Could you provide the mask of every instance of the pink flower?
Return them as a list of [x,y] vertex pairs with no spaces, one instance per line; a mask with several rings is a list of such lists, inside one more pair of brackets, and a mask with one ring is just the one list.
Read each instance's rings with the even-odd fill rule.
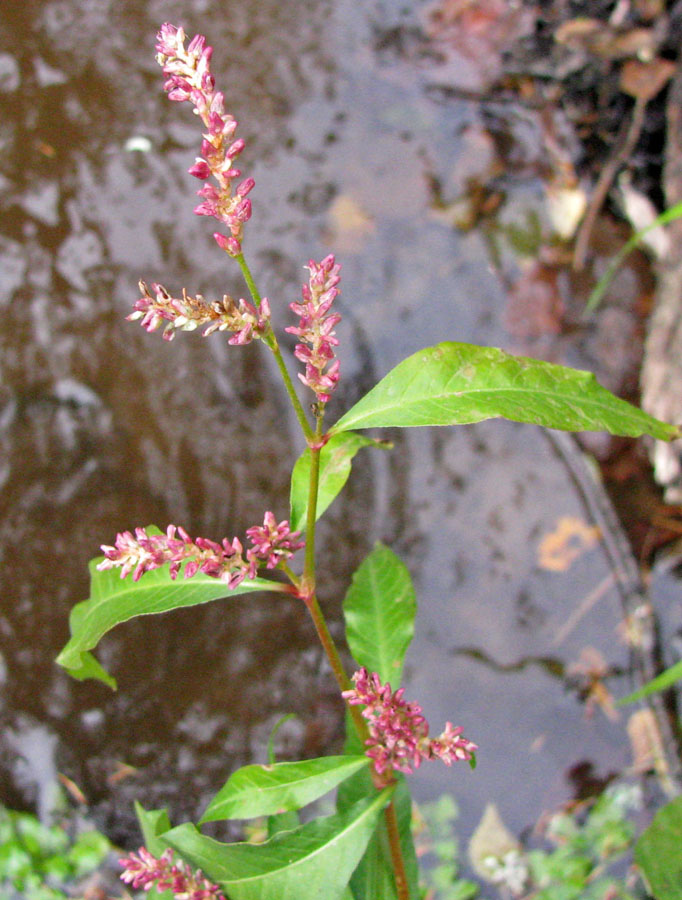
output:
[[310,273],[309,284],[302,287],[303,303],[290,303],[290,309],[300,317],[298,326],[286,327],[286,331],[298,336],[301,342],[295,346],[295,356],[305,364],[305,374],[298,374],[299,379],[316,393],[318,402],[327,403],[339,379],[339,362],[334,357],[334,347],[339,344],[333,329],[341,319],[341,315],[329,313],[334,300],[340,292],[337,286],[340,281],[340,265],[336,264],[335,257],[331,254],[318,263],[310,259],[308,266]]
[[248,550],[247,557],[250,561],[259,560],[265,561],[267,568],[275,568],[281,560],[285,560],[298,550],[305,546],[305,542],[297,539],[301,536],[299,531],[292,532],[288,521],[284,520],[278,524],[272,512],[266,512],[263,526],[254,526],[247,529],[246,533],[253,545],[253,549]]
[[395,693],[391,692],[390,683],[383,686],[377,673],[370,673],[363,667],[352,676],[355,688],[341,693],[350,705],[365,705],[362,714],[368,721],[370,738],[366,741],[366,755],[372,759],[376,773],[381,776],[389,773],[385,780],[390,780],[390,771],[395,770],[408,774],[421,764],[422,759],[439,758],[448,765],[457,760],[470,760],[478,746],[461,736],[462,727],[455,728],[448,722],[443,733],[438,738],[429,738],[429,727],[420,706],[403,700],[404,689],[400,688]]
[[167,849],[158,860],[144,847],[140,847],[138,854],[131,853],[126,857],[119,860],[124,870],[119,878],[136,889],[141,888],[148,891],[155,885],[158,892],[169,890],[180,900],[226,900],[220,888],[205,878],[200,870],[194,871],[182,861],[174,864],[172,850]]
[[233,164],[244,148],[243,139],[232,140],[238,123],[224,109],[223,93],[215,90],[215,82],[210,70],[210,62],[213,51],[202,34],[195,36],[185,50],[185,34],[183,28],[164,23],[157,36],[157,59],[167,79],[164,86],[171,101],[190,101],[206,128],[201,145],[201,154],[189,170],[190,174],[205,182],[212,177],[215,184],[206,183],[198,192],[203,201],[195,208],[195,214],[215,217],[229,229],[229,236],[218,233],[214,236],[219,245],[233,256],[240,255],[244,224],[251,217],[251,204],[247,196],[256,182],[250,177],[241,182],[233,193],[232,182],[241,175],[241,170]]
[[184,574],[187,579],[199,572],[226,582],[229,588],[237,587],[246,577],[255,578],[257,564],[244,560],[242,544],[236,537],[230,542],[226,537],[221,544],[199,536],[194,542],[183,528],[169,525],[165,534],[148,534],[145,528],[136,527],[134,535],[128,531],[117,534],[114,546],[101,545],[105,558],[96,566],[100,570],[121,568],[121,579],[132,573],[135,582],[144,574],[170,563],[170,577],[175,580],[183,562],[187,563]]
[[135,304],[133,313],[126,317],[129,321],[140,320],[140,324],[149,332],[155,331],[163,322],[167,323],[162,336],[169,341],[173,339],[177,330],[189,331],[207,325],[202,335],[206,336],[217,330],[221,331],[228,330],[234,333],[227,343],[234,344],[245,344],[256,338],[262,338],[270,328],[270,307],[267,297],[262,298],[260,308],[243,299],[236,302],[228,295],[224,295],[221,301],[206,301],[200,293],[193,298],[183,289],[181,298],[172,297],[163,285],[156,283],[151,284],[153,295],[144,281],[139,281],[139,287],[142,295]]
[[114,545],[101,545],[105,558],[96,567],[102,571],[115,568],[121,568],[121,579],[133,572],[133,581],[139,580],[143,574],[168,564],[171,578],[176,578],[183,563],[185,563],[184,578],[191,578],[198,572],[225,581],[232,590],[247,578],[255,578],[260,563],[269,569],[274,568],[304,546],[304,542],[297,540],[301,532],[291,532],[287,520],[277,523],[273,514],[266,511],[263,527],[257,526],[248,529],[247,533],[253,546],[244,557],[242,544],[236,536],[231,542],[226,538],[219,544],[207,538],[197,537],[194,541],[181,526],[169,525],[165,534],[150,534],[143,528],[136,528],[134,534],[128,531],[117,534]]

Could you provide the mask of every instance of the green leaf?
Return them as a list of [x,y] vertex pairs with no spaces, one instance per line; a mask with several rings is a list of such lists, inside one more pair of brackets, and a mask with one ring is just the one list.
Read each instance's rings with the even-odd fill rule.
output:
[[288,721],[296,718],[294,712],[282,715],[272,728],[268,741],[267,750],[267,755],[268,763],[272,765],[276,763],[276,757],[274,747],[274,740],[279,729]]
[[249,818],[299,809],[328,792],[369,762],[366,756],[346,756],[325,757],[299,762],[283,762],[270,765],[251,765],[243,767],[234,772],[227,782],[210,803],[200,822],[237,818]]
[[676,682],[682,679],[682,661],[679,661],[635,691],[617,701],[618,705],[624,705],[669,688]]
[[332,432],[337,433],[351,429],[372,427],[446,425],[470,423],[497,417],[563,430],[578,431],[603,430],[614,434],[637,436],[645,433],[667,441],[680,435],[679,429],[658,420],[613,395],[597,382],[593,374],[533,359],[513,356],[497,349],[452,342],[446,342],[417,352],[399,364],[333,426]]
[[150,810],[145,810],[139,802],[135,801],[134,806],[135,812],[143,835],[144,845],[150,853],[156,857],[160,857],[167,845],[159,836],[172,828],[166,809]]
[[383,682],[390,682],[396,689],[400,684],[405,653],[413,636],[416,611],[415,593],[408,569],[392,550],[378,542],[354,574],[343,604],[348,645],[355,660],[371,672],[377,672]]
[[[106,671],[95,657],[87,651],[81,653],[78,659],[74,658],[74,662],[72,667],[67,667],[70,675],[78,680],[96,679],[101,681],[114,690],[116,690],[116,680],[110,675]],[[60,661],[61,657],[58,657],[57,662],[62,664]]]
[[[138,801],[134,801],[134,808],[143,836],[144,846],[157,860],[168,846],[160,836],[172,828],[166,809],[150,810],[145,810]],[[168,889],[163,891],[154,890],[155,900],[174,900],[175,895],[172,890]]]
[[639,243],[645,235],[653,229],[676,219],[682,217],[682,202],[664,211],[645,227],[639,230],[631,237],[617,254],[609,265],[588,299],[585,309],[588,313],[594,311],[601,301],[618,268],[626,257]]
[[278,833],[285,831],[290,831],[296,828],[300,825],[300,819],[296,810],[283,813],[267,816],[267,833],[268,839]]
[[[382,819],[370,840],[361,861],[352,876],[350,884],[355,900],[397,900],[396,886],[386,825]],[[401,847],[410,897],[418,897],[418,864],[411,831],[412,801],[406,779],[398,772],[396,789],[393,799],[396,810]],[[337,808],[341,811],[348,809],[361,798],[372,794],[374,790],[369,770],[361,770],[340,786],[337,796]]]
[[[352,461],[356,453],[363,447],[372,445],[390,449],[390,442],[373,439],[351,432],[332,436],[320,452],[320,469],[316,515],[316,520],[322,515],[343,488],[350,474]],[[290,523],[293,530],[305,530],[306,526],[311,458],[311,452],[308,447],[293,466],[290,497],[291,507]]]
[[260,578],[245,581],[231,591],[221,580],[198,573],[191,579],[184,579],[181,572],[176,580],[171,579],[168,566],[145,573],[137,583],[130,577],[121,580],[118,570],[97,571],[96,565],[102,558],[90,561],[91,587],[90,598],[73,607],[70,618],[71,637],[56,661],[77,678],[98,678],[114,689],[117,683],[103,669],[89,651],[96,646],[103,635],[115,626],[137,616],[158,613],[246,593],[273,589],[273,582]]
[[259,845],[242,843],[222,844],[201,834],[195,827],[189,824],[182,825],[163,835],[163,839],[191,864],[202,870],[208,878],[222,887],[233,900],[340,900],[375,828],[381,811],[389,800],[393,789],[387,788],[368,799],[361,801],[345,812],[310,822],[293,831],[284,832]]
[[656,900],[682,900],[682,831],[682,797],[677,797],[657,812],[651,824],[643,833],[636,844],[634,858],[643,871],[652,893]]

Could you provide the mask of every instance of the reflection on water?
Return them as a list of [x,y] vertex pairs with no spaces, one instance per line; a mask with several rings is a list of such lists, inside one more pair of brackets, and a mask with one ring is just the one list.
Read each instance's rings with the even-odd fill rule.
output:
[[[483,178],[491,163],[489,138],[477,167],[476,141],[486,133],[479,105],[433,92],[434,83],[454,70],[426,52],[421,4],[309,0],[286,3],[34,1],[0,8],[0,195],[3,213],[0,228],[0,636],[3,802],[46,806],[56,769],[75,780],[113,839],[130,841],[133,796],[153,807],[169,804],[174,818],[196,814],[233,767],[261,757],[271,728],[283,712],[298,713],[278,734],[280,756],[316,755],[339,744],[342,712],[304,613],[289,600],[244,598],[123,625],[103,642],[100,656],[119,681],[119,691],[69,680],[52,662],[66,639],[69,608],[87,595],[86,562],[117,531],[139,524],[177,522],[194,534],[240,535],[268,509],[286,515],[290,464],[302,447],[271,366],[257,346],[230,348],[220,336],[179,335],[171,346],[123,320],[137,296],[138,277],[206,295],[243,294],[238,271],[213,245],[210,223],[192,214],[194,181],[185,173],[196,153],[198,133],[185,105],[167,103],[153,56],[154,33],[163,19],[209,34],[215,70],[247,143],[242,165],[257,181],[245,250],[283,328],[289,301],[298,298],[306,260],[335,250],[343,266],[340,338],[343,380],[332,417],[410,351],[446,338],[503,344],[503,282],[478,229],[460,234],[434,204],[434,177],[452,192],[466,181],[457,164]],[[337,501],[321,531],[322,593],[338,633],[338,608],[350,574],[377,538],[393,542],[414,573],[423,609],[409,668],[410,689],[436,723],[454,717],[482,747],[477,775],[418,773],[425,797],[453,789],[472,823],[491,796],[519,829],[567,794],[563,771],[587,755],[608,767],[627,763],[623,728],[600,717],[584,724],[581,707],[552,673],[531,667],[501,675],[456,650],[479,646],[501,664],[547,652],[554,629],[609,570],[600,547],[587,553],[563,577],[538,569],[534,548],[561,515],[587,516],[562,466],[538,431],[494,423],[460,430],[397,434],[394,454],[359,457],[347,495]],[[555,655],[573,660],[588,641],[620,660],[613,629],[619,612],[613,591],[591,613],[588,638],[578,629]],[[510,798],[509,779],[526,788]]]

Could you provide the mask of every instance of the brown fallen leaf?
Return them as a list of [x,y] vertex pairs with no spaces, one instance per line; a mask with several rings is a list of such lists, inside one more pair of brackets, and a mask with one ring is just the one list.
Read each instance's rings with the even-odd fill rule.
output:
[[597,544],[601,536],[600,529],[594,525],[589,525],[576,517],[568,516],[560,518],[554,531],[548,534],[542,539],[538,548],[537,558],[539,566],[544,569],[557,572],[567,571],[574,561],[585,552]]
[[604,679],[609,676],[609,668],[602,654],[595,647],[584,647],[580,654],[579,660],[567,667],[567,676],[577,684],[581,698],[585,703],[585,717],[590,719],[597,707],[612,721],[619,721],[620,714],[615,705],[613,696],[604,683]]
[[658,57],[648,62],[644,62],[634,59],[626,60],[621,69],[619,86],[621,91],[644,103],[648,103],[652,99],[662,90],[675,73],[677,64],[672,61]]
[[67,776],[61,773],[58,773],[58,779],[69,795],[80,805],[87,805],[87,800],[85,794],[75,782]]
[[653,770],[660,776],[667,777],[668,768],[664,753],[662,737],[653,711],[647,707],[635,711],[630,717],[627,724],[627,730],[631,746],[633,758],[633,769],[640,774]]
[[349,253],[357,252],[363,247],[367,237],[375,231],[375,223],[372,218],[353,197],[347,194],[340,194],[333,202],[328,211],[328,219],[332,238],[335,247]]
[[521,850],[521,846],[514,836],[504,824],[494,803],[488,803],[480,821],[471,837],[468,848],[468,855],[473,869],[479,876],[487,881],[492,881],[492,868],[488,862],[490,860],[497,861],[502,859],[511,852]]

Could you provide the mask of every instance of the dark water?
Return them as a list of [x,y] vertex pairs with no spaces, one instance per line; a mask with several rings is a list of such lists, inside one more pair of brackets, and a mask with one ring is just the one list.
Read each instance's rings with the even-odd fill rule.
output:
[[[186,174],[198,149],[198,130],[187,105],[167,102],[153,48],[156,29],[166,20],[206,34],[215,48],[213,68],[248,145],[240,163],[257,181],[244,250],[280,328],[288,323],[287,303],[298,298],[306,261],[334,251],[342,265],[341,382],[332,419],[408,353],[447,338],[495,345],[548,351],[541,327],[509,327],[523,314],[508,305],[509,283],[528,270],[534,235],[551,233],[541,179],[548,158],[540,118],[514,106],[476,101],[453,89],[487,90],[480,53],[433,44],[426,4],[345,0],[138,2],[47,1],[0,4],[0,632],[1,802],[49,810],[59,771],[81,786],[96,821],[120,842],[132,839],[132,797],[151,807],[169,805],[174,819],[196,814],[234,767],[262,757],[270,730],[283,712],[297,712],[278,737],[279,756],[316,755],[339,746],[341,707],[303,611],[290,601],[251,597],[128,623],[104,640],[99,656],[118,679],[119,691],[70,680],[52,662],[67,638],[68,611],[87,594],[86,562],[120,530],[151,522],[183,524],[193,535],[230,536],[261,520],[265,507],[286,516],[290,465],[303,447],[271,363],[258,346],[228,347],[224,338],[180,334],[171,346],[126,321],[141,278],[208,296],[245,293],[237,268],[213,245],[211,223],[192,214],[195,181]],[[378,538],[391,544],[413,571],[420,604],[418,633],[406,666],[409,696],[422,702],[435,729],[449,717],[481,746],[477,771],[421,769],[416,790],[424,798],[451,791],[462,805],[465,831],[471,831],[487,800],[495,800],[510,827],[519,830],[575,791],[569,771],[585,763],[601,778],[631,762],[624,724],[597,711],[588,719],[564,671],[588,645],[597,648],[608,668],[627,668],[628,654],[616,631],[623,600],[603,541],[584,549],[564,572],[544,569],[538,547],[566,516],[593,526],[592,515],[555,445],[539,430],[496,422],[458,429],[396,433],[393,453],[359,456],[347,493],[331,508],[320,542],[321,595],[338,635],[340,602],[353,570]],[[502,197],[493,225],[455,229],[450,203],[494,177]],[[598,327],[557,351],[571,363],[595,365],[604,341]],[[571,154],[570,131],[557,111],[553,137]],[[601,375],[615,388],[632,373],[607,369]],[[639,275],[625,272],[624,291],[636,291]],[[493,44],[485,48],[493,71],[500,57]],[[570,305],[572,284],[563,279],[559,292]],[[635,339],[625,328],[621,341],[629,349]]]

